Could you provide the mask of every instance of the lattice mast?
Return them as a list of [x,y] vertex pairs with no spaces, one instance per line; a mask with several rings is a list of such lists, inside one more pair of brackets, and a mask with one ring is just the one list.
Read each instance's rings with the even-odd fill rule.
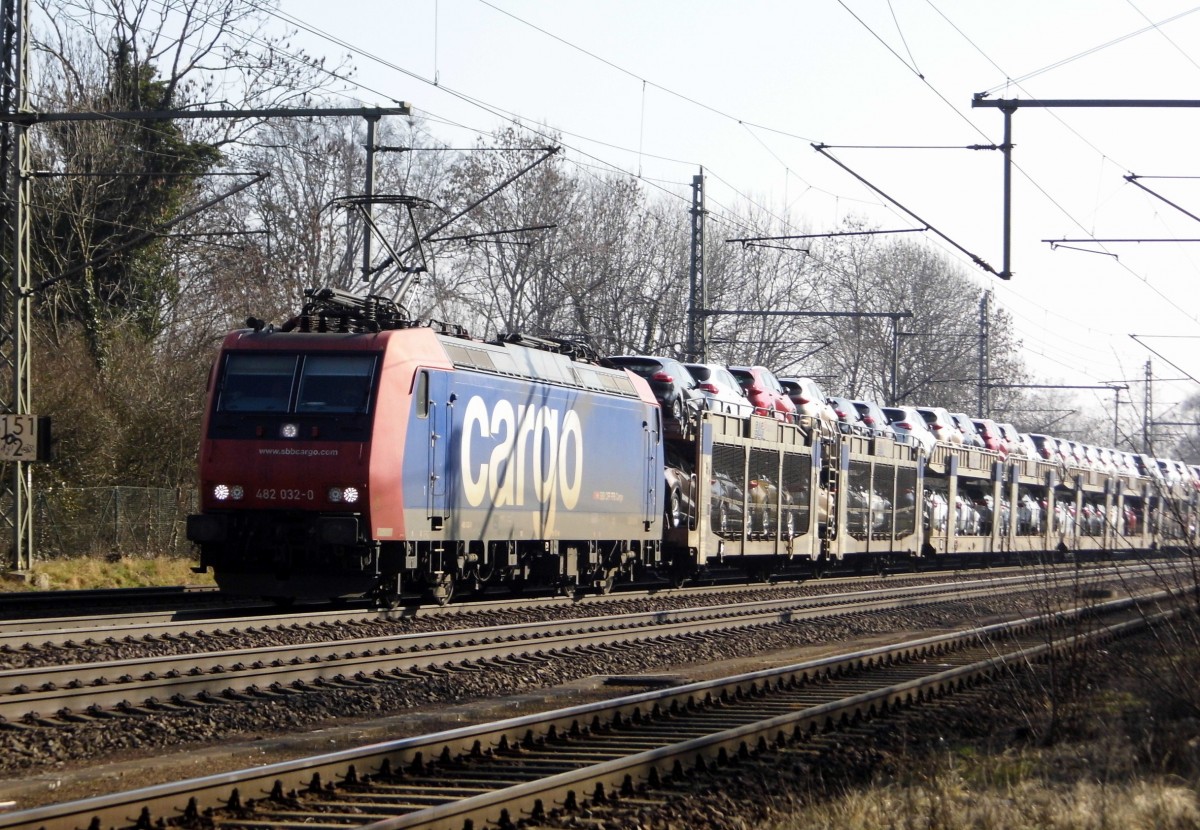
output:
[[[4,112],[0,130],[0,198],[4,199],[0,215],[0,266],[3,270],[3,287],[0,293],[0,368],[5,376],[0,384],[0,412],[7,415],[32,413],[30,361],[31,309],[30,229],[31,171],[28,125],[19,122],[19,116],[30,112],[28,101],[28,0],[0,0],[0,106]],[[28,461],[8,461],[0,485],[0,521],[13,534],[9,565],[18,571],[30,568],[34,549],[32,467]]]

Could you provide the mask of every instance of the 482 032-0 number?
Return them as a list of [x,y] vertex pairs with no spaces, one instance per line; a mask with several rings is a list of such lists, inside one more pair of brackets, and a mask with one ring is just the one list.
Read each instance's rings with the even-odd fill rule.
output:
[[315,492],[312,490],[263,488],[256,491],[256,499],[265,500],[311,501],[315,499]]

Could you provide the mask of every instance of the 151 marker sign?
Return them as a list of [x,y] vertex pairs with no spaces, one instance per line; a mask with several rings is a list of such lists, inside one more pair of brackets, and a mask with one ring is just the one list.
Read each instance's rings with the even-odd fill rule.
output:
[[50,419],[48,417],[25,414],[0,414],[0,462],[49,460]]

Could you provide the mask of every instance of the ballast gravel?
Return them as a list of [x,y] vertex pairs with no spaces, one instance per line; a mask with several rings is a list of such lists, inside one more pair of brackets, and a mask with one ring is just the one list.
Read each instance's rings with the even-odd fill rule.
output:
[[[805,598],[847,591],[846,586],[816,583],[767,589],[755,588],[735,593],[661,596],[618,597],[586,605],[540,603],[534,600],[524,607],[486,611],[472,610],[467,606],[453,613],[391,619],[373,618],[333,622],[292,623],[276,626],[248,627],[234,619],[215,620],[211,630],[156,638],[108,638],[101,640],[84,640],[61,646],[41,647],[34,642],[20,649],[0,648],[0,670],[28,669],[53,665],[106,662],[160,656],[176,656],[203,652],[287,646],[342,640],[396,636],[463,629],[487,628],[541,621],[572,620],[587,616],[604,616],[712,606],[755,600],[760,601]],[[853,590],[862,591],[901,587],[910,584],[928,584],[929,580],[901,580],[857,582]]]
[[774,625],[716,637],[680,637],[638,642],[635,648],[557,652],[529,662],[478,663],[448,671],[427,671],[349,687],[338,684],[272,697],[216,700],[206,704],[167,707],[49,726],[4,725],[0,732],[0,776],[13,777],[142,757],[153,769],[155,756],[241,740],[299,734],[337,724],[400,715],[404,712],[497,698],[550,688],[598,675],[630,675],[669,672],[673,669],[756,657],[802,647],[846,642],[897,631],[925,631],[965,626],[1026,613],[1028,599],[997,597],[985,601],[957,602],[918,609]]

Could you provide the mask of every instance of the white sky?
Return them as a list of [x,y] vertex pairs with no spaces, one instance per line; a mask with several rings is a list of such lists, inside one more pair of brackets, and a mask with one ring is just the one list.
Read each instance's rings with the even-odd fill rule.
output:
[[[888,229],[921,226],[812,148],[811,144],[956,148],[1003,141],[1003,117],[996,108],[971,108],[974,92],[989,91],[993,99],[1200,99],[1200,6],[1174,0],[548,0],[283,0],[281,16],[325,34],[304,33],[295,41],[316,54],[353,53],[364,105],[408,101],[441,139],[461,147],[513,117],[562,131],[568,158],[640,174],[650,187],[680,196],[680,223],[686,223],[691,177],[704,165],[709,209],[716,215],[747,197],[778,211],[785,206],[812,232],[830,231],[851,214]],[[1200,109],[1030,109],[1014,113],[1012,281],[1000,281],[931,233],[907,235],[943,249],[1014,315],[1028,363],[1045,383],[1090,384],[1141,377],[1148,358],[1157,378],[1200,377],[1200,242],[1070,243],[1099,253],[1053,248],[1043,238],[1199,239],[1200,193],[1199,131]],[[847,166],[996,270],[1002,270],[1002,155],[992,150],[831,148]],[[1159,420],[1171,418],[1167,407],[1200,389],[1190,380],[1153,385]],[[1088,409],[1112,408],[1113,395],[1108,391],[1080,393]],[[710,246],[737,234],[710,224]],[[1182,211],[1123,179],[1130,173]],[[1130,390],[1140,405],[1142,386]]]

